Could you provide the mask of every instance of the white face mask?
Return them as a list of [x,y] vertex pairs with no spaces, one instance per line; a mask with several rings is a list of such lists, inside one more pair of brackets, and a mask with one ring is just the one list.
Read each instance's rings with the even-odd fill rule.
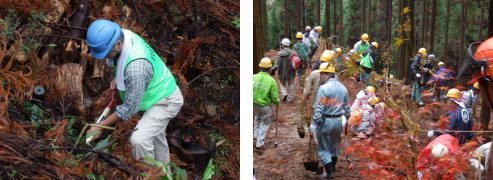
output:
[[106,64],[111,67],[114,67],[114,63],[113,59],[109,58],[106,58]]

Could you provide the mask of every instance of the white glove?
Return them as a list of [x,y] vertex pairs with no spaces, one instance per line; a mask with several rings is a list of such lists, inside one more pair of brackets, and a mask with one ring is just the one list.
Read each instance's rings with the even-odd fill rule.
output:
[[421,171],[418,171],[417,174],[417,178],[420,179],[421,179],[421,178],[423,174]]
[[421,76],[418,72],[416,75],[417,78],[421,78]]
[[309,128],[309,132],[314,133],[316,131],[317,127],[318,126],[312,123]]
[[428,71],[430,69],[426,68],[423,68],[424,71]]
[[479,163],[477,159],[469,159],[469,162],[471,166],[472,166],[477,170],[484,171],[484,166],[483,168],[482,164]]
[[432,130],[427,133],[428,137],[432,137],[434,134],[433,130]]

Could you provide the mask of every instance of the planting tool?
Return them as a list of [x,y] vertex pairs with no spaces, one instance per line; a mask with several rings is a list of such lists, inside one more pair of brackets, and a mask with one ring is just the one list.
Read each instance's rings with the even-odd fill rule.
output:
[[[349,122],[346,122],[345,127],[345,141],[344,139],[345,148],[349,147],[348,146],[348,133],[347,135],[348,130],[348,126]],[[350,163],[348,155],[348,152],[346,155],[346,159],[348,162],[349,165]]]
[[274,120],[276,120],[275,135],[275,147],[278,147],[277,138],[278,124],[278,104],[276,107],[276,119]]
[[[109,114],[110,110],[114,107],[116,103],[120,102],[121,100],[115,100],[116,90],[112,90],[111,95],[110,103],[107,106],[103,111],[99,118],[98,119],[95,124],[98,124],[106,118]],[[90,137],[86,139],[86,143],[88,144],[90,143],[93,137],[92,134]]]

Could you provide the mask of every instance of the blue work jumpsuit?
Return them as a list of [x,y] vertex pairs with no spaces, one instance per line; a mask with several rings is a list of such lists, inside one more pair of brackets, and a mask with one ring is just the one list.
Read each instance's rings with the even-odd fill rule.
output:
[[[327,80],[325,84],[320,87],[317,93],[316,100],[317,104],[314,110],[314,114],[312,122],[317,125],[316,136],[318,141],[317,148],[317,153],[321,161],[324,165],[332,162],[332,157],[338,157],[340,151],[340,147],[342,128],[342,124],[340,115],[344,115],[349,118],[350,112],[348,93],[346,87],[334,78]],[[328,116],[340,116],[335,118],[325,118]]]

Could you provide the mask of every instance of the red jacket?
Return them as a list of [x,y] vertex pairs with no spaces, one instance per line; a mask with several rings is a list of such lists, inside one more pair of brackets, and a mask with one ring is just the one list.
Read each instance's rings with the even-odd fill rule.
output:
[[422,171],[427,168],[429,168],[431,164],[430,160],[432,147],[437,144],[441,144],[445,145],[448,149],[449,155],[451,155],[458,154],[460,150],[457,138],[456,138],[449,134],[444,134],[439,136],[428,144],[422,151],[418,156],[417,163],[417,165],[418,171]]

